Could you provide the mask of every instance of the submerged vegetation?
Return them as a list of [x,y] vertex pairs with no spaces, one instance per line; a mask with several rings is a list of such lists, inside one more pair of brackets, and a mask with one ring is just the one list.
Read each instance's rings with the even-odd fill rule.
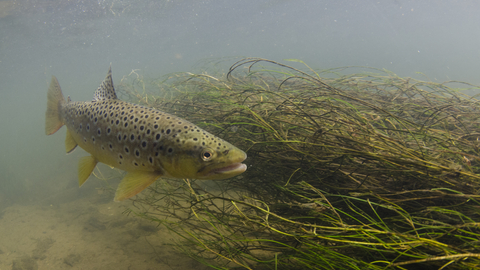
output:
[[472,269],[480,267],[480,107],[476,98],[463,94],[461,90],[478,88],[468,84],[456,82],[436,83],[400,77],[388,71],[353,67],[316,71],[305,65],[301,70],[266,59],[248,58],[235,63],[225,76],[185,73],[172,75],[166,79],[148,81],[133,75],[123,79],[120,88],[133,101],[174,113],[220,136],[247,152],[248,169],[245,173],[232,179],[210,183],[186,179],[182,181],[160,180],[134,199],[128,211],[155,222],[181,237],[176,246],[192,257],[217,269],[407,269]]

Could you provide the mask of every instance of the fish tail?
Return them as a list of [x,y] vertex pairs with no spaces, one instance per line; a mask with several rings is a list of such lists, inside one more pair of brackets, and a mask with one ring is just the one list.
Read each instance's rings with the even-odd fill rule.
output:
[[55,76],[53,76],[48,90],[47,101],[47,109],[45,115],[45,131],[48,136],[54,133],[64,125],[64,124],[61,118],[61,108],[67,103],[63,95],[58,81]]

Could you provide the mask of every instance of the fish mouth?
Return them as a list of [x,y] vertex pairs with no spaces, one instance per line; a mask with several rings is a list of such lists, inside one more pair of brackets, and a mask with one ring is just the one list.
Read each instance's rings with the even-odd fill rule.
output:
[[240,156],[235,159],[231,160],[232,163],[228,162],[226,163],[230,165],[215,168],[211,168],[207,174],[202,177],[202,179],[217,180],[227,179],[228,178],[233,177],[242,173],[247,170],[247,165],[242,163],[247,157],[246,152],[245,154],[242,150]]
[[244,172],[247,168],[246,164],[240,163],[234,163],[228,166],[219,168],[213,170],[208,174],[223,174],[236,175]]

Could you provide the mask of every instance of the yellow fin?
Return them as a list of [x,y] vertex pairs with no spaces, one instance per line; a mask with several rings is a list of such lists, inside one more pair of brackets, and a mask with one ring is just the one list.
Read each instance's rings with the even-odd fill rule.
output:
[[60,113],[61,106],[65,104],[66,102],[61,90],[60,86],[55,76],[53,76],[48,90],[47,99],[47,109],[45,115],[45,131],[48,136],[54,133],[64,125],[61,120]]
[[79,161],[78,171],[79,185],[81,187],[88,178],[94,169],[98,161],[92,156],[85,156],[87,157],[82,157]]
[[135,172],[128,172],[126,176],[122,180],[117,188],[115,196],[114,201],[121,201],[129,198],[137,194],[146,188],[151,184],[157,180],[163,174],[159,172],[153,172],[137,171]]
[[73,151],[77,146],[77,142],[76,142],[71,134],[69,129],[67,129],[65,142],[66,152],[69,153],[73,152]]

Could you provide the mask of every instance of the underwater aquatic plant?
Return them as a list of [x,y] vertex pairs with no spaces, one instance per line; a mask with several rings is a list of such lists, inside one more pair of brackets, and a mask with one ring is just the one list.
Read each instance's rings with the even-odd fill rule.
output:
[[[216,188],[194,180],[158,182],[136,199],[127,211],[158,223],[181,237],[177,247],[194,258],[218,270],[239,266],[248,269],[442,269],[472,269],[480,266],[480,169],[479,165],[480,109],[477,98],[463,94],[461,90],[479,88],[469,84],[456,82],[436,83],[400,77],[389,71],[355,67],[347,67],[316,71],[305,65],[308,72],[266,59],[248,58],[234,63],[226,76],[218,77],[205,74],[173,74],[163,81],[122,81],[123,91],[134,100],[184,117],[246,150],[250,167],[243,175],[224,182],[216,182]],[[160,96],[143,91],[145,86]],[[347,75],[348,70],[361,70]]]

